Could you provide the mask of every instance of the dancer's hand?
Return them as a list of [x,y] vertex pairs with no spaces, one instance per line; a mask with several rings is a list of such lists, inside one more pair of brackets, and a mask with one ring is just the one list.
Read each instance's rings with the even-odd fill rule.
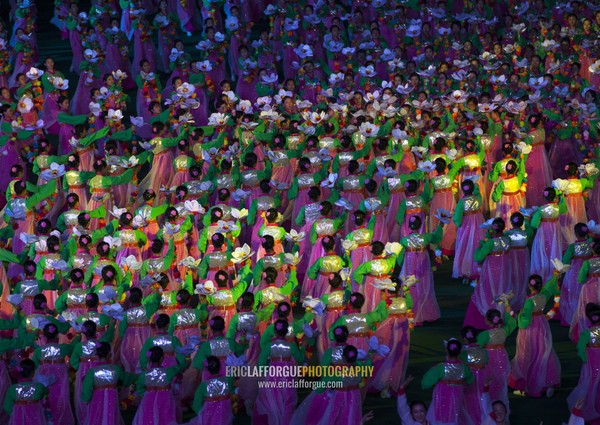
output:
[[364,415],[361,421],[361,425],[363,425],[367,422],[374,418],[374,411],[370,411]]
[[404,389],[414,380],[414,376],[410,375],[402,382],[401,387],[403,389]]

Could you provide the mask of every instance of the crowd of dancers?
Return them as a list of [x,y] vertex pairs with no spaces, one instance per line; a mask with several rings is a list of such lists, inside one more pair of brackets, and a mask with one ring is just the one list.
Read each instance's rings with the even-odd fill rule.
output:
[[[134,424],[231,424],[235,416],[249,415],[253,424],[363,424],[374,416],[361,411],[367,393],[396,398],[402,424],[484,425],[510,423],[509,390],[526,397],[551,397],[561,381],[561,365],[553,347],[550,319],[568,327],[572,346],[583,362],[578,384],[568,397],[570,424],[600,424],[600,223],[598,116],[600,7],[591,2],[337,0],[301,1],[92,0],[88,11],[75,1],[55,0],[52,23],[72,52],[71,69],[56,70],[54,58],[38,48],[38,16],[47,5],[28,0],[10,0],[10,19],[0,23],[0,185],[3,189],[0,235],[0,353],[0,399],[5,401],[0,424],[119,425],[123,408],[135,408]],[[447,357],[421,377],[422,389],[434,388],[430,404],[406,400],[406,386],[414,379],[407,372],[411,331],[442,317],[435,292],[434,267],[452,263],[452,277],[474,288],[459,337],[445,341]],[[373,365],[372,376],[329,376],[300,403],[291,377],[250,377],[227,377],[226,366]],[[516,355],[510,361],[504,343],[516,330]],[[183,42],[200,34],[202,39],[191,49]]]

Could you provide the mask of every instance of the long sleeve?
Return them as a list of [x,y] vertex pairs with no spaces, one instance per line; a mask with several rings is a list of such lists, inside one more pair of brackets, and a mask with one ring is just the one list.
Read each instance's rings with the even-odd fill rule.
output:
[[590,338],[590,331],[586,329],[580,333],[580,335],[579,339],[577,343],[577,351],[578,355],[582,360],[584,363],[587,362],[587,355],[586,351],[588,342],[589,344]]
[[92,367],[86,374],[82,383],[81,398],[81,402],[88,403],[92,398],[94,386],[94,370]]
[[475,261],[479,263],[482,263],[488,255],[492,252],[494,245],[494,241],[491,239],[485,241],[481,244],[479,248],[476,249],[474,257],[475,257]]
[[589,260],[585,260],[582,265],[582,266],[579,271],[578,276],[578,281],[581,285],[582,284],[586,283],[589,270],[590,267]]
[[424,390],[429,389],[439,382],[440,380],[444,378],[445,374],[444,368],[443,364],[439,364],[429,369],[422,378],[421,387]]

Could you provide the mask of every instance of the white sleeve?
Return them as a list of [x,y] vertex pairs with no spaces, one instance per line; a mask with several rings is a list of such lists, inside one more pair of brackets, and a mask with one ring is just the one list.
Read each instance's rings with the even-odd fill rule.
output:
[[488,391],[484,391],[480,399],[482,416],[481,420],[485,423],[486,418],[488,418],[490,414],[491,412],[492,414],[492,409],[490,397]]
[[572,413],[570,416],[569,420],[568,425],[584,425],[584,421],[585,422],[583,418],[575,415],[575,414]]
[[398,414],[400,417],[402,425],[412,425],[416,424],[412,417],[411,413],[410,408],[407,401],[406,394],[402,394],[397,396],[397,406]]

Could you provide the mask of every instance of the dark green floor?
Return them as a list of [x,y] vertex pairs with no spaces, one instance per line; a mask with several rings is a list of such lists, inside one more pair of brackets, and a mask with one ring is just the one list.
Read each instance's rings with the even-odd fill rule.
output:
[[[428,368],[444,358],[442,340],[454,336],[459,336],[459,332],[472,289],[450,278],[450,265],[446,264],[435,275],[436,293],[442,312],[442,319],[436,323],[416,329],[412,334],[409,368],[409,373],[415,376],[418,381]],[[551,324],[555,345],[563,370],[561,388],[557,390],[552,399],[532,399],[511,396],[511,407],[513,414],[510,421],[514,425],[537,425],[542,421],[547,425],[557,425],[568,420],[566,398],[577,382],[581,363],[575,353],[575,346],[567,339],[567,330],[555,324]],[[51,54],[55,59],[57,69],[64,72],[69,69],[71,58],[69,40],[60,40],[58,29],[48,24],[51,14],[52,1],[37,1],[40,11],[38,38],[41,58]],[[384,400],[374,396],[368,396],[364,406],[364,411],[374,410],[375,417],[370,424],[381,424],[398,423],[395,400],[390,399]],[[421,398],[428,401],[431,395],[431,391],[421,391],[418,382],[413,382],[408,392],[409,399]],[[199,37],[183,38],[189,52],[194,52],[193,46]],[[76,75],[66,73],[70,81],[71,93],[77,85]],[[514,353],[514,334],[507,344],[511,358]],[[235,424],[250,424],[249,418],[241,417],[236,419]],[[125,414],[126,422],[130,423],[134,413],[130,411]],[[307,392],[300,392],[300,398],[306,397]],[[6,21],[5,13],[2,18]]]

